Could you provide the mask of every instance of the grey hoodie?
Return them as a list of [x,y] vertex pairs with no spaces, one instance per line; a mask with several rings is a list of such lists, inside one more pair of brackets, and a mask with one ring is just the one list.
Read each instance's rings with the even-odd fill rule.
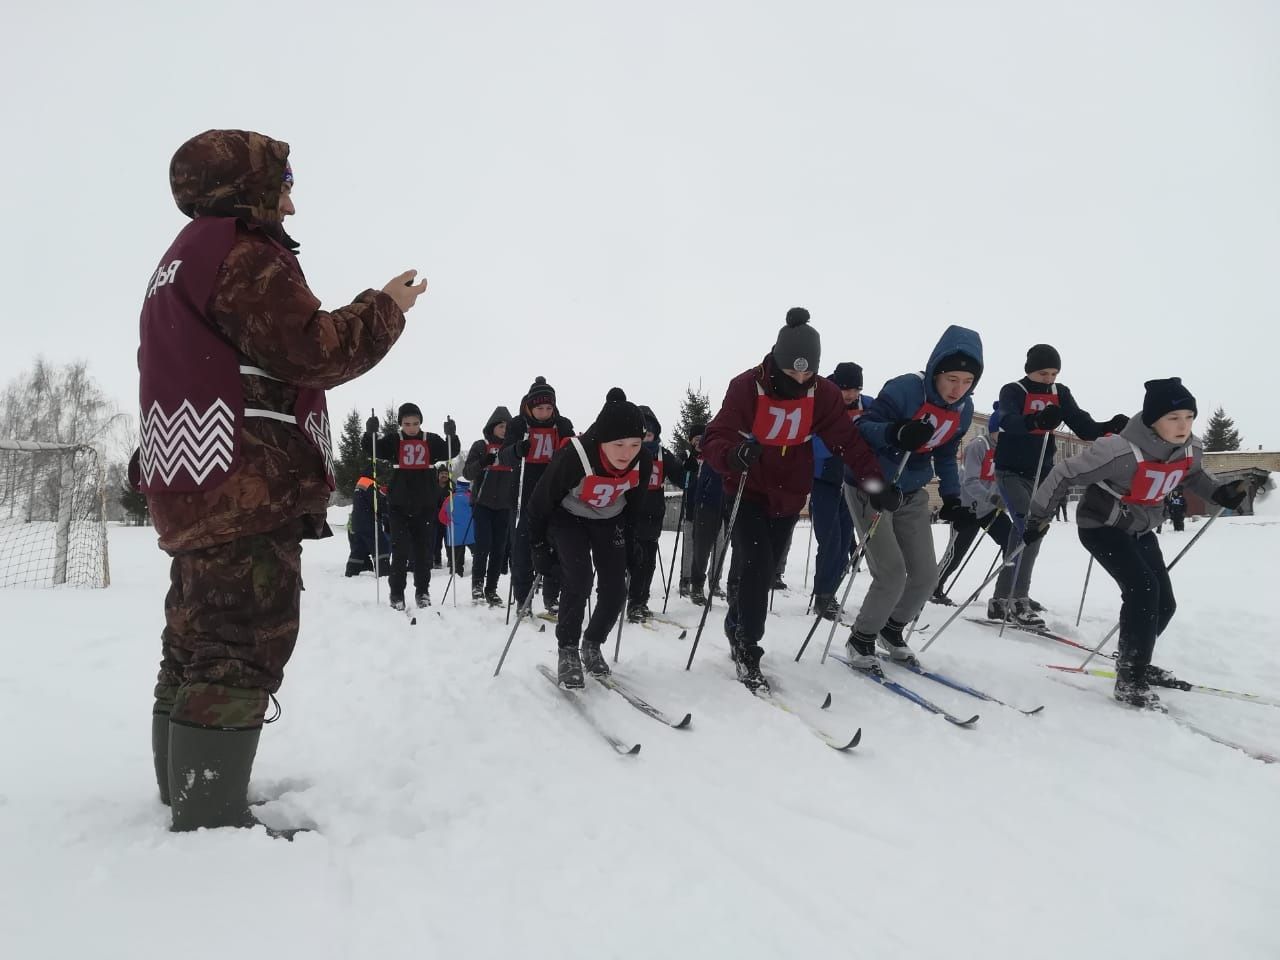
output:
[[991,449],[990,440],[985,436],[980,435],[964,446],[961,488],[960,495],[962,504],[971,509],[978,518],[984,517],[1002,503],[994,480],[989,481],[982,479],[982,469],[985,456]]
[[1077,523],[1082,528],[1115,527],[1137,536],[1154,529],[1163,519],[1163,503],[1150,506],[1121,502],[1128,495],[1138,464],[1135,447],[1146,461],[1167,463],[1191,456],[1192,464],[1182,482],[1207,500],[1219,485],[1219,481],[1202,467],[1202,442],[1193,434],[1186,444],[1176,445],[1163,440],[1142,421],[1140,414],[1132,417],[1120,434],[1104,437],[1094,442],[1082,453],[1057,464],[1040,485],[1030,509],[1031,522],[1046,521],[1053,516],[1058,505],[1073,485],[1089,485],[1077,511]]

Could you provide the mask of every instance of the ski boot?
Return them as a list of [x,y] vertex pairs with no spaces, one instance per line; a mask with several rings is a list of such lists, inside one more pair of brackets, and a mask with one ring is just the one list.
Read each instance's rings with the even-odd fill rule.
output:
[[950,598],[943,594],[935,592],[929,599],[929,601],[935,604],[951,607],[957,605]]
[[707,602],[707,598],[703,591],[703,585],[700,583],[694,583],[690,585],[689,598],[694,605],[701,606],[705,606]]
[[567,689],[582,689],[584,685],[584,678],[581,658],[577,647],[560,647],[558,651],[558,683]]
[[494,607],[503,606],[505,602],[497,592],[496,587],[490,587],[485,590],[483,594],[483,598],[490,607]]
[[987,619],[993,621],[1002,622],[1009,618],[1011,612],[1010,607],[1010,601],[1004,598],[999,598],[993,597],[988,601],[987,608]]
[[1118,675],[1116,681],[1114,691],[1114,698],[1121,703],[1144,709],[1161,709],[1159,696],[1153,691],[1149,687],[1145,677],[1136,678]]
[[727,595],[719,584],[713,584],[711,596],[718,599],[725,599]]
[[595,677],[607,677],[611,672],[602,654],[600,644],[588,642],[584,639],[581,646],[581,667],[588,673]]
[[894,661],[918,665],[918,659],[903,637],[903,631],[906,625],[890,619],[880,631],[877,640]]
[[883,672],[876,653],[876,638],[853,630],[845,644],[846,656],[850,666],[860,670],[882,676]]
[[1033,611],[1037,613],[1043,613],[1045,609],[1043,605],[1028,596],[1027,601]]
[[762,653],[758,645],[738,639],[731,643],[730,648],[738,680],[754,693],[759,690],[769,691],[769,686],[759,667],[759,661]]
[[789,589],[787,585],[780,576],[775,576],[771,588],[773,590],[787,591]]
[[1035,612],[1027,598],[1019,598],[1015,600],[1011,620],[1019,626],[1035,630],[1046,628],[1046,622],[1039,614]]
[[391,594],[389,599],[391,608],[398,611],[404,611],[406,608],[405,600],[403,594]]
[[485,596],[482,583],[473,580],[471,590],[471,598],[474,603],[479,603],[485,600]]
[[1192,690],[1192,684],[1178,678],[1168,670],[1149,664],[1144,670],[1144,680],[1148,685],[1165,687],[1187,691]]
[[634,602],[628,604],[627,611],[627,618],[628,622],[642,624],[648,621],[653,617],[645,602]]
[[834,594],[822,594],[814,596],[814,612],[824,620],[835,621],[840,617],[841,606]]
[[558,601],[552,600],[554,601],[544,601],[544,606],[546,618],[553,621],[558,621]]
[[690,595],[691,586],[689,578],[680,578],[678,586],[678,596],[682,598],[688,598]]
[[424,591],[416,592],[415,599],[416,606],[420,609],[426,608],[431,606],[431,601],[428,592]]

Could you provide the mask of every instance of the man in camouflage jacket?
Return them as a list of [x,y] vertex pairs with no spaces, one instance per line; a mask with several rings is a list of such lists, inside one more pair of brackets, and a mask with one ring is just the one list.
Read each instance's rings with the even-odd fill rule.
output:
[[153,714],[153,752],[161,799],[172,806],[173,830],[255,825],[246,803],[247,784],[269,698],[279,688],[298,633],[301,540],[329,536],[326,513],[332,483],[331,452],[323,391],[361,375],[382,359],[404,330],[405,314],[426,286],[410,271],[332,312],[322,310],[301,272],[282,219],[294,212],[289,146],[258,133],[213,129],[188,140],[171,159],[170,184],[179,209],[192,219],[171,246],[149,283],[141,318],[142,443],[133,466],[164,549],[173,556]]

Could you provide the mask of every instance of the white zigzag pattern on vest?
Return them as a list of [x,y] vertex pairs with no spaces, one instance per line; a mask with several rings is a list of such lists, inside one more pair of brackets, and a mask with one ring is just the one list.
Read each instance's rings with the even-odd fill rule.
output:
[[199,413],[187,399],[172,415],[166,414],[156,401],[141,417],[141,469],[146,482],[151,484],[157,472],[165,485],[171,484],[179,471],[185,469],[196,484],[201,483],[217,467],[228,473],[232,465],[234,446],[234,415],[225,402],[218,398],[204,413]]
[[331,436],[328,415],[323,412],[318,416],[313,410],[308,415],[304,425],[306,430],[322,453],[325,461],[326,473],[331,476],[333,475],[333,460]]

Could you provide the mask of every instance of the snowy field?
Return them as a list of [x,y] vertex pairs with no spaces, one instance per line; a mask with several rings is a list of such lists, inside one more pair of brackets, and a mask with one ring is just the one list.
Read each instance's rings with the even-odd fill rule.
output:
[[[795,719],[752,698],[734,681],[716,610],[691,673],[682,669],[689,645],[669,629],[626,627],[620,668],[661,706],[693,712],[691,730],[668,730],[597,686],[587,691],[611,726],[644,746],[638,757],[615,756],[533,668],[553,660],[553,633],[522,627],[501,678],[490,677],[505,636],[502,613],[460,604],[433,608],[416,626],[375,603],[372,578],[344,579],[345,535],[306,546],[302,635],[280,696],[285,715],[264,734],[253,786],[269,822],[309,821],[318,829],[290,844],[256,831],[171,835],[151,777],[148,727],[167,566],[150,530],[112,529],[110,590],[1,591],[0,723],[5,731],[0,792],[0,958],[205,958],[241,954],[275,958],[941,958],[1276,958],[1280,952],[1274,909],[1280,894],[1280,771],[1157,717],[1128,711],[1109,701],[1109,680],[1050,675],[1044,664],[1078,662],[1074,649],[961,621],[928,651],[925,661],[1021,706],[1047,705],[1035,718],[909,677],[908,684],[957,712],[982,714],[975,729],[957,729],[815,655],[791,662],[803,633],[805,527],[798,528],[788,574],[794,591],[777,597],[762,666],[794,700],[814,704],[829,690],[834,704],[816,716],[835,733],[863,727],[862,745],[844,755],[826,747]],[[1275,559],[1280,553],[1280,517],[1222,520],[1175,571],[1181,611],[1157,649],[1157,662],[1197,682],[1280,697]],[[1118,590],[1096,571],[1081,630],[1073,625],[1087,559],[1072,530],[1058,523],[1045,545],[1033,594],[1050,608],[1050,627],[1094,641],[1118,612]],[[1280,708],[1169,691],[1164,698],[1207,727],[1257,749],[1280,753]],[[985,544],[963,577],[971,591],[992,559]],[[692,627],[698,610],[673,598],[672,614]],[[1199,529],[1161,537],[1167,557]],[[945,611],[929,605],[923,618],[938,627]]]

